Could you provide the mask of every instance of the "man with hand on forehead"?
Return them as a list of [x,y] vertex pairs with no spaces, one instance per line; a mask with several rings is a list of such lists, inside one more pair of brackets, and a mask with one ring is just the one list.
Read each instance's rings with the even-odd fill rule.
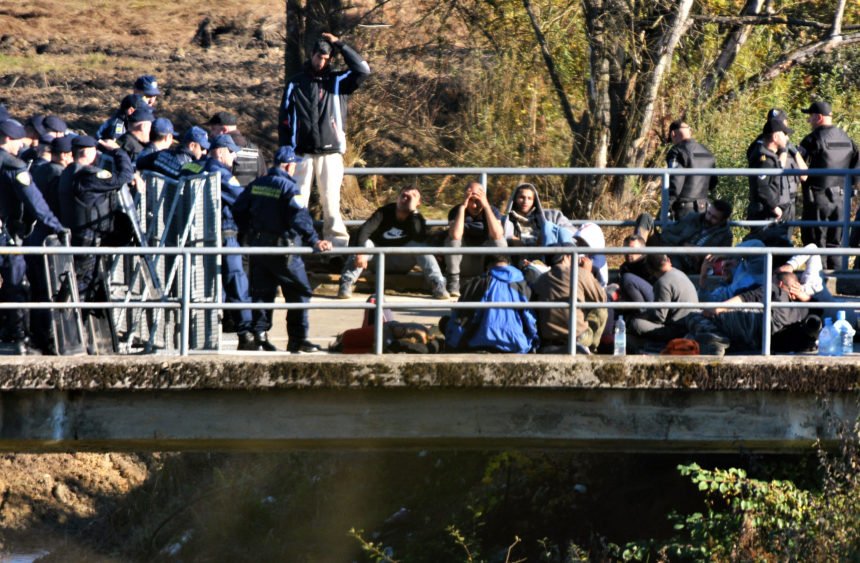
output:
[[[300,72],[290,78],[280,103],[278,124],[279,144],[290,146],[305,159],[299,164],[295,177],[301,191],[302,204],[308,206],[312,186],[315,180],[318,187],[324,220],[323,237],[337,246],[346,246],[350,239],[340,213],[340,193],[344,170],[343,155],[346,150],[346,134],[347,100],[359,87],[370,74],[370,67],[353,48],[330,33],[323,33],[314,45],[311,58]],[[338,50],[342,55],[348,70],[335,71],[331,69],[332,57]]]

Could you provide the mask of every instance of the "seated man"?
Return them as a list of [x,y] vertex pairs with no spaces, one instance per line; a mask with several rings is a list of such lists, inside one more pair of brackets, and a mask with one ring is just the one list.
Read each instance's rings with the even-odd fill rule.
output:
[[[819,316],[812,313],[811,309],[774,307],[771,311],[771,346],[773,351],[777,353],[800,352],[814,350],[817,336],[822,324]],[[704,311],[704,316],[710,318],[720,333],[725,335],[730,341],[730,350],[740,352],[758,352],[761,348],[762,325],[763,317],[762,311],[751,311],[719,307],[714,309]],[[799,281],[793,272],[778,272],[771,293],[771,302],[785,302],[808,301],[809,297],[802,289]],[[757,287],[726,300],[726,304],[755,303],[763,303],[764,287]]]
[[[661,232],[656,232],[648,238],[648,246],[709,247],[733,246],[733,236],[728,223],[732,213],[732,207],[730,203],[724,200],[715,200],[703,213],[689,213],[682,219],[674,223],[664,226]],[[704,255],[682,254],[672,254],[673,265],[680,270],[688,274],[699,274]]]
[[[503,220],[504,235],[509,246],[551,246],[572,241],[575,228],[559,210],[543,209],[537,191],[534,185],[527,183],[518,185],[512,195],[508,205],[508,211]],[[518,256],[520,262],[527,257]]]
[[[535,317],[530,309],[499,308],[495,309],[455,309],[450,317],[443,317],[440,321],[440,328],[446,337],[446,345],[449,350],[528,353],[540,346]],[[464,288],[459,302],[509,302],[520,303],[529,301],[530,291],[522,272],[510,265],[506,256],[490,256],[487,261],[489,268],[484,275],[472,279]]]
[[[445,242],[445,246],[457,248],[464,246],[471,247],[485,246],[490,247],[507,247],[501,222],[501,214],[498,209],[491,205],[487,199],[484,188],[478,181],[472,181],[467,185],[464,202],[451,209],[448,216],[448,236]],[[448,278],[448,292],[453,296],[460,296],[460,279],[473,277],[481,274],[485,256],[481,255],[445,255]]]
[[[721,302],[749,290],[763,285],[765,281],[765,255],[735,256],[723,258],[722,280],[714,287],[708,287],[707,279],[709,276],[707,271],[717,259],[709,254],[703,262],[700,273],[699,282],[699,302]],[[766,247],[762,241],[755,239],[751,239],[739,243],[737,247],[760,248]]]
[[[539,277],[533,287],[533,301],[564,303],[568,303],[570,299],[570,283],[572,254],[550,256],[551,269]],[[566,352],[569,336],[569,308],[539,309],[537,313],[538,319],[538,328],[541,341],[541,352],[553,353]],[[586,351],[596,352],[608,319],[608,312],[606,308],[584,310],[577,307],[576,342]],[[577,302],[598,303],[606,303],[606,293],[592,272],[593,262],[591,257],[582,253],[578,257]]]
[[[678,302],[699,302],[695,287],[686,274],[673,267],[671,259],[666,254],[650,254],[645,257],[652,276],[656,280],[653,285],[654,303],[665,302],[669,303]],[[657,309],[647,309],[643,315],[631,319],[628,325],[628,329],[631,333],[650,340],[665,342],[684,335],[686,331],[683,320],[693,310],[686,308],[676,308],[664,307]]]
[[[376,247],[425,246],[427,235],[426,221],[417,209],[421,202],[421,194],[415,186],[408,186],[401,189],[396,203],[388,204],[376,210],[360,228],[356,236],[354,247]],[[438,299],[449,299],[450,295],[446,289],[446,283],[436,260],[433,255],[388,255],[386,259],[386,273],[407,273],[417,263],[431,287],[433,298]],[[368,267],[368,255],[350,255],[342,271],[338,298],[347,299],[351,297],[357,280],[364,269]]]
[[[638,302],[653,302],[653,288],[650,281],[650,274],[644,254],[624,254],[624,261],[619,268],[620,284],[620,291],[619,300],[627,302],[633,301]],[[642,236],[634,234],[626,237],[623,241],[623,246],[632,249],[646,247],[646,241]]]

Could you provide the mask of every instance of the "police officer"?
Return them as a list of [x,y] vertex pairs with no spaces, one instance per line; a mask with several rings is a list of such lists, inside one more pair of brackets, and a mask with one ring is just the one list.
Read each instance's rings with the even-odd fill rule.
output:
[[[801,141],[800,148],[810,169],[818,168],[839,169],[860,168],[857,147],[850,137],[840,128],[833,126],[831,105],[827,102],[817,101],[801,111],[809,116],[807,120],[814,130]],[[842,221],[844,179],[840,176],[810,176],[803,184],[803,220]],[[801,236],[804,245],[813,243],[822,248],[828,247],[832,248],[841,246],[842,228],[835,227],[802,227]],[[827,256],[827,265],[831,268],[839,267],[837,256]],[[854,176],[854,187],[860,186],[860,176]]]
[[[290,146],[283,146],[275,154],[275,165],[268,173],[251,183],[236,203],[236,214],[252,246],[294,246],[297,238],[318,251],[326,251],[332,248],[330,241],[320,240],[313,227],[313,219],[298,198],[300,191],[292,176],[301,159]],[[286,303],[307,303],[313,294],[301,256],[255,255],[250,257],[251,291],[254,303],[273,303],[279,285]],[[288,310],[287,317],[288,351],[292,353],[312,353],[320,351],[320,347],[308,341],[308,310]],[[240,342],[240,349],[276,351],[276,347],[268,341],[267,332],[272,326],[272,310],[253,310],[254,342]]]
[[150,134],[150,141],[138,155],[135,164],[138,169],[139,167],[138,163],[140,159],[157,152],[165,150],[169,148],[173,145],[175,131],[172,123],[168,118],[157,118],[152,122]]
[[[768,220],[785,221],[791,206],[791,186],[798,181],[797,177],[785,176],[758,175],[749,177],[750,188],[747,220]],[[805,169],[802,159],[798,162],[788,150],[789,137],[794,131],[782,120],[772,119],[767,121],[763,129],[761,142],[752,149],[749,158],[749,167],[764,169]],[[786,228],[781,234],[787,238],[789,234]]]
[[[218,173],[221,181],[221,213],[222,245],[228,248],[238,248],[238,229],[233,214],[233,206],[244,189],[231,172],[236,156],[240,149],[229,135],[219,135],[212,140],[208,157],[202,161],[186,163],[180,171],[183,176],[205,173]],[[222,263],[222,285],[225,295],[225,301],[229,303],[250,303],[248,280],[242,262],[242,255],[224,255]],[[234,323],[241,344],[253,343],[254,337],[250,332],[252,321],[251,311],[246,309],[232,311]]]
[[129,128],[127,132],[117,139],[120,148],[128,154],[133,164],[139,155],[143,152],[146,146],[150,141],[150,137],[152,122],[156,119],[150,108],[138,108],[130,116],[128,120]]
[[122,99],[118,110],[98,128],[96,135],[96,139],[117,139],[127,132],[128,126],[128,117],[137,109],[147,105],[141,96],[136,94],[129,94]]
[[[53,232],[65,236],[66,230],[57,218],[50,210],[35,185],[25,163],[15,156],[20,150],[26,133],[24,127],[16,121],[7,119],[0,123],[0,223],[0,245],[8,246],[20,244],[22,239],[29,234],[34,220],[40,222]],[[0,255],[0,275],[3,281],[0,287],[0,302],[27,302],[28,294],[25,281],[26,263],[22,255]],[[24,354],[29,352],[23,308],[11,311],[7,319],[7,334],[15,343],[17,353]]]
[[162,93],[159,89],[156,77],[152,75],[142,75],[136,79],[133,85],[133,93],[140,96],[150,107],[154,109],[157,103],[157,99]]
[[[99,145],[105,153],[111,157],[113,162],[113,173],[95,166],[98,156],[96,139],[89,136],[79,136],[72,139],[73,163],[64,170],[60,177],[58,188],[62,223],[71,229],[72,246],[93,247],[115,243],[111,238],[115,233],[115,216],[118,206],[116,198],[118,190],[133,179],[134,170],[127,153],[119,148],[115,141],[101,141]],[[93,300],[97,289],[97,257],[93,255],[75,255],[75,266],[80,296],[84,300]]]
[[30,166],[34,182],[41,192],[50,209],[55,215],[59,216],[59,203],[57,190],[60,177],[64,169],[73,162],[72,151],[72,136],[55,137],[51,142],[50,161],[42,164]]
[[[717,176],[689,176],[675,175],[670,177],[669,194],[669,210],[676,221],[691,213],[703,213],[707,210],[709,193],[715,189],[718,181]],[[676,120],[670,124],[669,131],[670,139],[673,145],[667,154],[667,167],[672,168],[715,168],[715,157],[708,149],[691,138],[691,127],[684,120]]]
[[200,127],[194,126],[184,133],[177,147],[159,151],[140,157],[135,164],[139,171],[153,171],[172,179],[178,179],[182,168],[185,164],[202,159],[210,147],[210,142],[206,131]]
[[255,179],[266,174],[266,165],[258,147],[247,139],[238,129],[236,116],[226,111],[221,111],[212,116],[206,124],[210,128],[210,133],[213,138],[222,134],[230,135],[240,150],[237,154],[233,167],[233,174],[242,186],[247,186]]

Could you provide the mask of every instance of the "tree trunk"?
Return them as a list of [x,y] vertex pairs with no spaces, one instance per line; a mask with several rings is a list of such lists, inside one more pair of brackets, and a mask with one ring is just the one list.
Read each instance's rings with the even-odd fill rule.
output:
[[286,33],[285,54],[284,58],[285,64],[285,80],[300,70],[304,61],[303,44],[303,13],[301,0],[286,0]]

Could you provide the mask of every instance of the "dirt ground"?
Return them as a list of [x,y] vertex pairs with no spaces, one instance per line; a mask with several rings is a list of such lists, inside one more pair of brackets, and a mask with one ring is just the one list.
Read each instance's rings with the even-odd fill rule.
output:
[[[60,115],[74,128],[92,133],[114,110],[140,74],[155,74],[164,93],[158,102],[158,114],[168,116],[181,131],[223,109],[236,113],[248,135],[270,153],[276,142],[274,120],[283,82],[284,2],[269,0],[223,0],[214,4],[187,0],[160,2],[136,1],[119,3],[106,0],[38,0],[31,2],[0,2],[0,100],[21,121],[33,113]],[[50,549],[60,545],[67,550],[69,539],[97,513],[109,514],[118,499],[145,481],[152,468],[153,456],[114,454],[3,454],[0,458],[0,561],[3,552]],[[203,48],[196,36],[203,27],[211,38],[211,47]]]

